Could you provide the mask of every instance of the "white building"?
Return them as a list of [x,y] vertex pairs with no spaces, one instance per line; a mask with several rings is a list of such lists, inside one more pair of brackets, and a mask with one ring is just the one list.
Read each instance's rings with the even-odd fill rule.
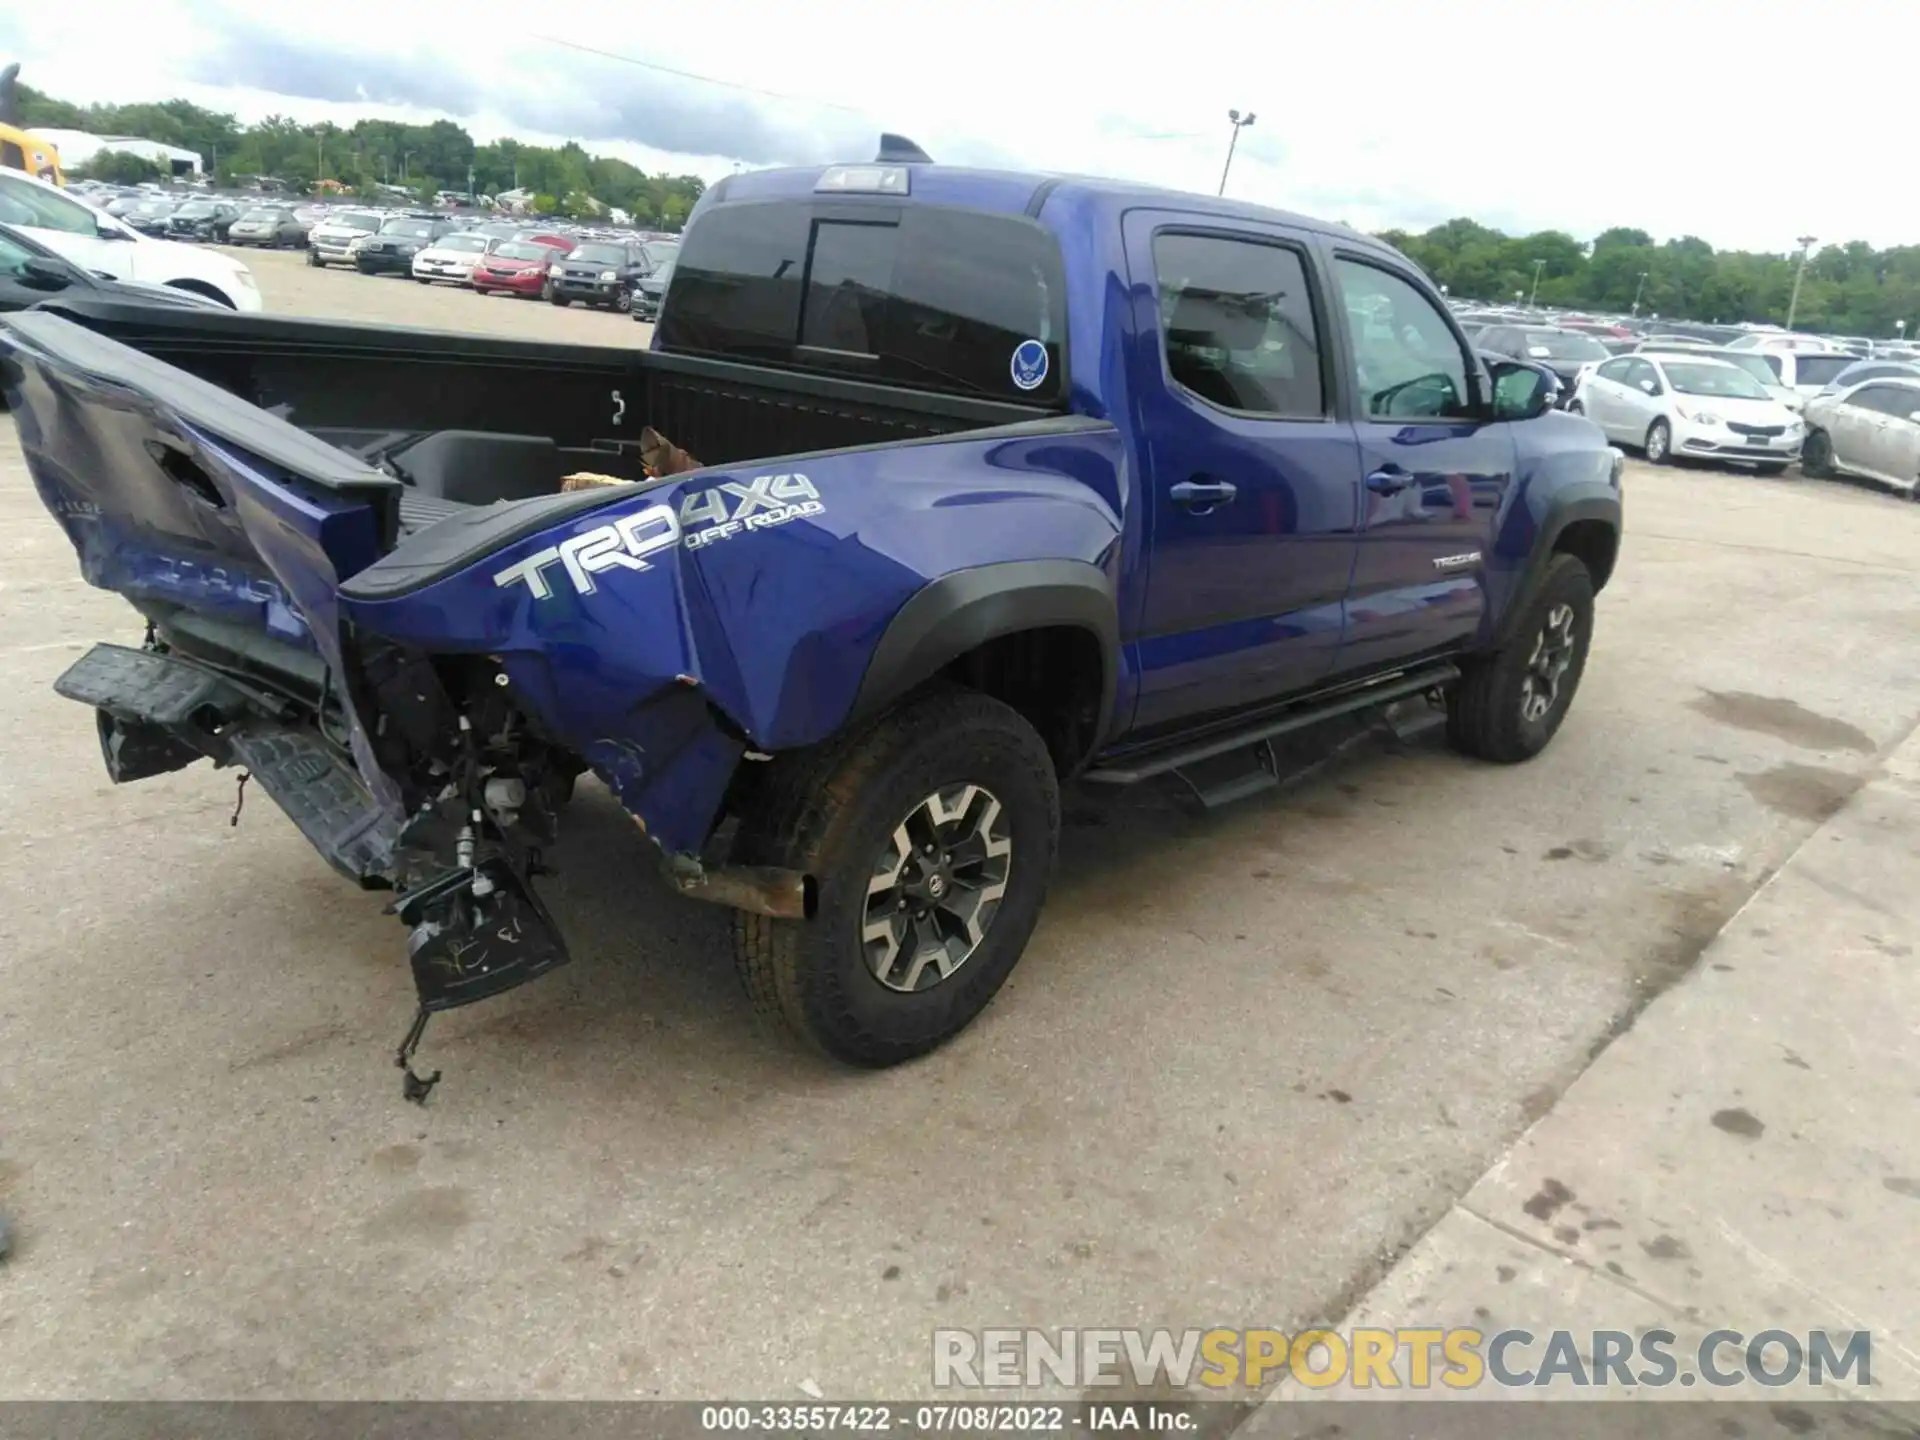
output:
[[59,149],[62,167],[69,170],[83,167],[99,154],[108,151],[131,153],[158,165],[164,174],[180,177],[202,174],[203,160],[199,152],[135,137],[94,135],[84,131],[36,126],[35,133],[43,136]]

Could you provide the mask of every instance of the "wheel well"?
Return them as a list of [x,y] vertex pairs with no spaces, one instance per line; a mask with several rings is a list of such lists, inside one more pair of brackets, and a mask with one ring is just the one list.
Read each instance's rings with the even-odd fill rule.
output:
[[1567,525],[1554,540],[1553,551],[1572,555],[1579,559],[1590,573],[1594,592],[1598,593],[1609,580],[1617,555],[1618,532],[1603,520],[1578,520]]
[[205,282],[193,279],[180,279],[165,282],[169,287],[207,297],[232,309],[237,308],[230,297],[215,287]]
[[1100,639],[1089,630],[1075,626],[1051,626],[997,636],[954,659],[942,672],[945,678],[1001,700],[1022,715],[1041,734],[1061,774],[1069,774],[1088,758],[1101,722],[1105,688],[1105,660]]

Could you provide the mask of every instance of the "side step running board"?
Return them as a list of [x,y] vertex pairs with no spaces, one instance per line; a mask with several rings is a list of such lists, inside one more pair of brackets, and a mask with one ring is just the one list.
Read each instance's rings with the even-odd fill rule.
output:
[[1458,666],[1446,662],[1403,673],[1354,690],[1348,690],[1199,739],[1173,743],[1093,767],[1082,778],[1092,782],[1115,785],[1130,785],[1168,773],[1178,773],[1234,752],[1259,747],[1232,778],[1205,786],[1185,774],[1180,775],[1209,808],[1277,785],[1279,780],[1268,741],[1334,718],[1384,706],[1446,686],[1459,678]]

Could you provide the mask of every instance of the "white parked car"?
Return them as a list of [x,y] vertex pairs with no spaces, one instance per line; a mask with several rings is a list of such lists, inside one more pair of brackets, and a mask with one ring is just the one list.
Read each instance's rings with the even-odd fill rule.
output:
[[143,235],[124,222],[49,183],[19,171],[0,169],[0,218],[83,269],[120,281],[164,285],[205,296],[240,311],[257,312],[263,308],[257,284],[247,265],[232,256],[200,246]]
[[1742,350],[1766,348],[1787,351],[1827,352],[1835,348],[1830,341],[1822,337],[1769,328],[1752,330],[1728,342],[1727,348]]
[[1871,379],[1834,394],[1814,397],[1806,406],[1808,428],[1802,468],[1811,477],[1842,473],[1879,482],[1920,500],[1920,377]]
[[1804,428],[1801,420],[1746,371],[1726,361],[1675,354],[1635,354],[1604,362],[1585,376],[1569,408],[1587,414],[1614,442],[1643,449],[1650,463],[1663,464],[1677,456],[1729,460],[1755,465],[1761,473],[1777,473],[1800,454]]
[[1846,352],[1790,350],[1764,346],[1752,351],[1774,372],[1780,384],[1795,393],[1796,401],[1788,403],[1797,410],[1848,367],[1859,362],[1859,357]]
[[354,242],[378,232],[390,215],[368,210],[348,210],[330,213],[310,230],[308,238],[308,264],[320,268],[330,264],[354,264]]
[[443,280],[469,285],[474,267],[493,242],[483,235],[457,232],[442,236],[416,255],[412,263],[412,277],[424,284]]

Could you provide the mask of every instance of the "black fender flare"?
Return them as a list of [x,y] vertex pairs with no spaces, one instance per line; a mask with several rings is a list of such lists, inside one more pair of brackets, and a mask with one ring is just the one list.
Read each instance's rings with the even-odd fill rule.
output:
[[1040,559],[992,563],[957,571],[929,582],[899,608],[872,652],[848,720],[857,721],[871,717],[972,649],[1001,636],[1047,627],[1074,627],[1092,633],[1099,643],[1102,659],[1101,734],[1111,722],[1120,668],[1118,610],[1112,581],[1098,566],[1079,560]]
[[[1606,481],[1588,481],[1566,487],[1555,495],[1539,525],[1532,548],[1508,596],[1508,601],[1493,634],[1493,648],[1498,648],[1512,638],[1517,621],[1552,560],[1561,534],[1573,523],[1589,520],[1603,521],[1614,531],[1616,548],[1622,531],[1623,508],[1619,490]],[[1600,590],[1611,576],[1596,577],[1595,591]]]

